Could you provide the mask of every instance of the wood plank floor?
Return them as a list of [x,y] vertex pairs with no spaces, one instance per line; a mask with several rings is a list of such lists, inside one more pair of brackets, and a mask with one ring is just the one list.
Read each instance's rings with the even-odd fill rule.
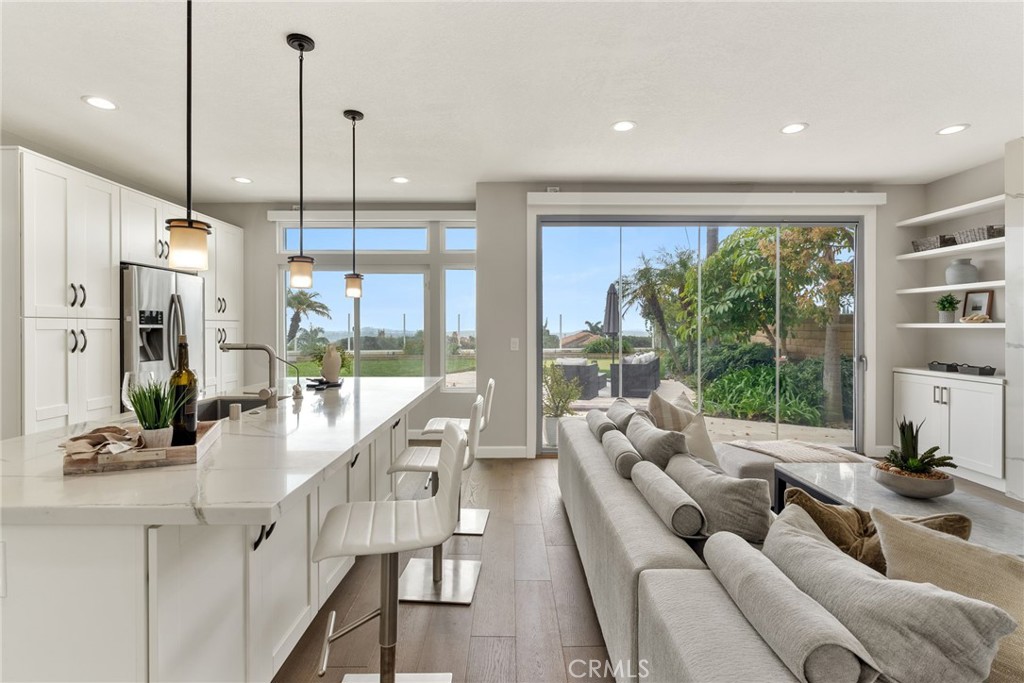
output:
[[[481,574],[473,604],[467,607],[401,603],[399,609],[398,671],[403,672],[452,672],[456,682],[479,683],[593,683],[610,679],[578,676],[592,670],[603,671],[606,651],[569,525],[558,491],[556,459],[476,461],[463,483],[463,506],[491,510],[484,537],[455,537],[445,545],[445,556],[482,560]],[[322,680],[315,675],[328,612],[337,610],[337,627],[346,624],[379,605],[379,560],[375,557],[360,558],[324,606],[273,681],[283,683],[323,681],[339,682],[346,673],[373,673],[378,671],[377,621],[367,624],[332,644],[328,672]],[[426,496],[425,477],[407,474],[398,490],[400,499]],[[412,554],[403,554],[400,563],[403,568]],[[429,549],[414,554],[419,557],[430,557]],[[601,667],[590,667],[590,659],[602,662]]]

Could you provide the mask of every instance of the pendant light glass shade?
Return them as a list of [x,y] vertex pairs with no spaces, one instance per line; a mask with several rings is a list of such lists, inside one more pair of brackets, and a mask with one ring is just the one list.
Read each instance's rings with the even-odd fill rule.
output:
[[308,289],[312,287],[314,259],[308,256],[292,256],[288,258],[289,270],[289,286],[294,289]]
[[346,297],[357,299],[361,298],[362,290],[363,275],[356,273],[349,273],[345,275],[345,293]]
[[207,238],[211,231],[209,224],[199,220],[177,219],[170,219],[166,221],[169,234],[169,249],[168,266],[172,269],[191,271],[208,271],[208,251]]
[[211,232],[211,225],[205,222],[193,219],[192,204],[192,0],[186,2],[187,28],[186,40],[187,50],[186,66],[187,70],[186,85],[186,218],[167,219],[165,228],[169,233],[168,266],[172,269],[191,271],[205,271],[209,269],[208,256],[208,236]]

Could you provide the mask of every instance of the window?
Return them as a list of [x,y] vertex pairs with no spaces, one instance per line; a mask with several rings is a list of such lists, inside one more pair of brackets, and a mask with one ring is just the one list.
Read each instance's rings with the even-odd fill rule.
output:
[[472,252],[476,250],[476,231],[475,227],[446,227],[444,235],[444,250],[450,252],[460,251],[465,252]]
[[[339,270],[317,270],[313,273],[313,286],[309,289],[292,289],[287,286],[287,270],[284,274],[285,302],[284,325],[287,359],[298,366],[301,377],[320,377],[320,362],[328,344],[335,344],[339,351],[351,353],[353,349],[353,300],[344,296],[344,273]],[[342,367],[341,376],[352,376],[352,365],[350,361]]]
[[[357,252],[376,252],[403,251],[422,252],[427,250],[428,227],[357,227]],[[303,246],[305,252],[328,252],[351,251],[352,239],[352,228],[332,227],[308,227],[304,227]],[[286,226],[283,231],[283,249],[287,252],[299,251],[299,228],[295,226]]]
[[445,387],[454,390],[474,391],[476,386],[476,272],[471,269],[446,269],[445,274],[444,292],[445,326],[444,350],[445,366]]
[[420,273],[372,273],[364,276],[363,297],[359,300],[360,376],[374,377],[424,376],[424,275]]

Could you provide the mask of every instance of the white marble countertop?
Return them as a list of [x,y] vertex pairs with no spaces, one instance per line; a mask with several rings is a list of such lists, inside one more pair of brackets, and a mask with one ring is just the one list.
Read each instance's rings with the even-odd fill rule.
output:
[[173,525],[210,524],[270,524],[291,504],[348,462],[356,450],[381,429],[385,429],[440,385],[440,378],[346,378],[342,388],[320,392],[306,391],[303,401],[292,401],[289,389],[294,380],[282,380],[278,409],[245,412],[239,421],[224,420],[221,437],[197,464],[88,475],[63,476],[63,450],[58,447],[67,437],[103,425],[135,421],[130,414],[96,423],[84,423],[0,442],[0,520],[5,524]]

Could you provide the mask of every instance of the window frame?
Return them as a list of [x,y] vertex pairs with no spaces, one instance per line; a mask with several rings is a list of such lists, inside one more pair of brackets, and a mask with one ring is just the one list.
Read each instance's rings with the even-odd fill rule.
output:
[[[442,265],[441,275],[439,279],[441,311],[438,341],[441,352],[442,369],[442,377],[447,378],[447,339],[450,332],[447,328],[447,272],[454,270],[471,270],[474,274],[474,284],[476,283],[477,271],[475,264],[471,265]],[[477,393],[479,382],[479,376],[473,386],[461,387],[452,387],[442,386],[442,390],[449,393]],[[478,365],[479,337],[476,320],[476,311],[474,311],[474,330],[477,341],[477,347],[474,351],[474,357]],[[478,287],[474,291],[474,309],[478,304],[477,294]],[[469,253],[467,252],[455,252],[459,253]]]

